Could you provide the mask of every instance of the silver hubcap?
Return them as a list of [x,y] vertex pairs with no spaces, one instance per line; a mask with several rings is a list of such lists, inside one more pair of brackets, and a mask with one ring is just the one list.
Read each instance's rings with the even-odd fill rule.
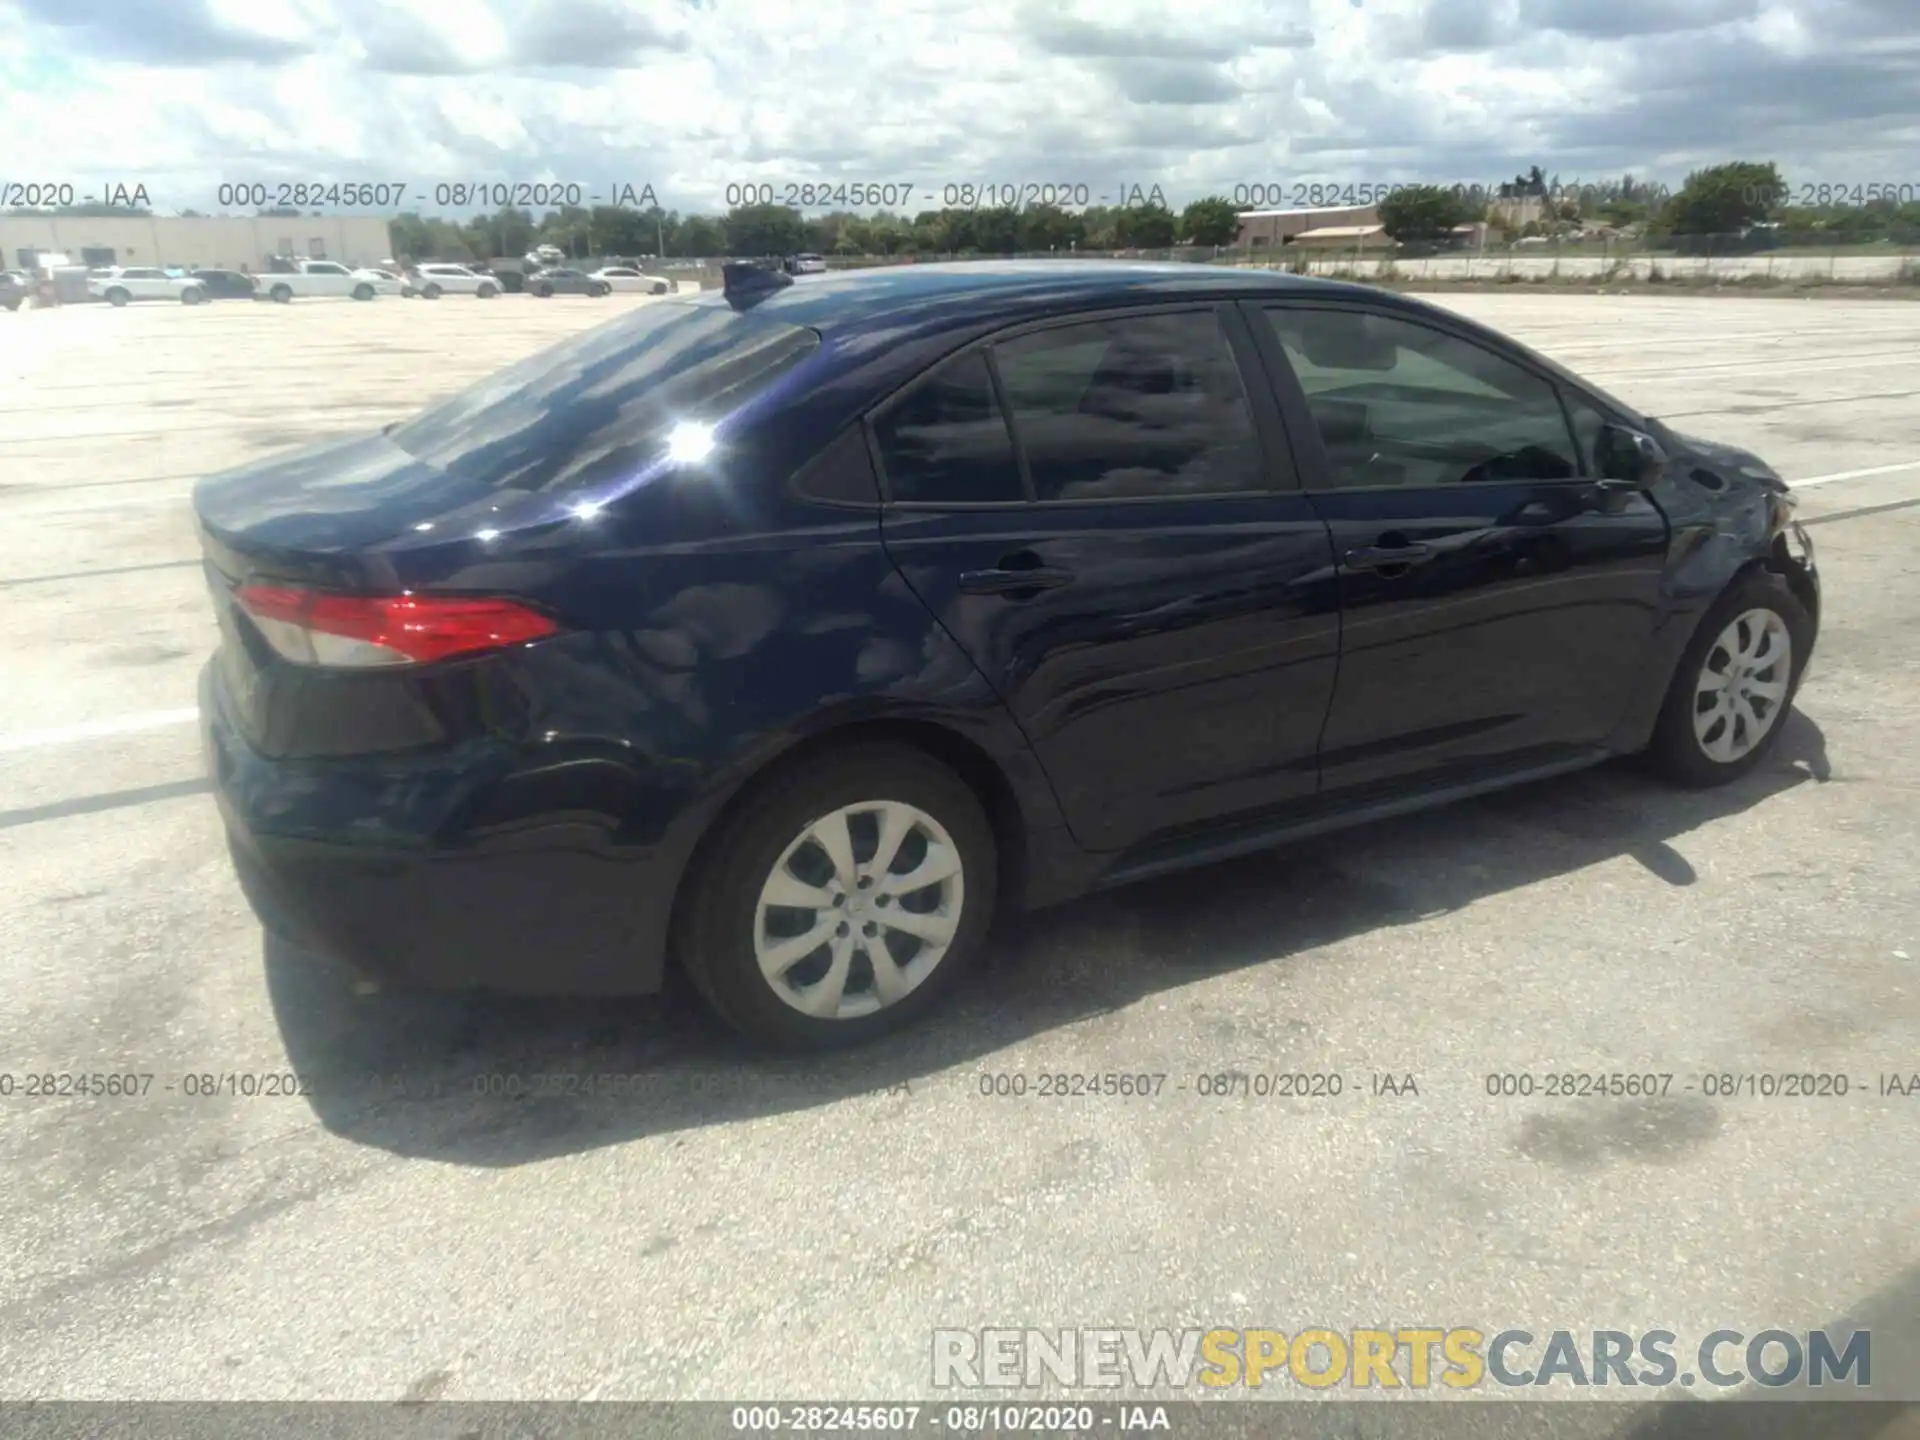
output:
[[1742,613],[1722,631],[1707,654],[1697,682],[1693,718],[1694,732],[1704,754],[1718,763],[1731,763],[1750,753],[1774,727],[1785,704],[1791,673],[1791,638],[1783,619],[1771,609],[1758,608]]
[[897,1003],[924,982],[945,955],[957,931],[964,901],[964,876],[958,849],[940,823],[916,807],[899,801],[873,801],[847,806],[811,821],[783,852],[761,889],[754,921],[754,948],[763,975],[783,1002],[816,1019],[852,1019]]

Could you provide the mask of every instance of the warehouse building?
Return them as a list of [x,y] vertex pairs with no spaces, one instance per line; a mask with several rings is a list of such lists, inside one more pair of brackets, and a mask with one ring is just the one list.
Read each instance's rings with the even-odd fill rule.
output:
[[1380,221],[1376,206],[1249,210],[1238,215],[1239,227],[1235,243],[1240,248],[1259,250],[1293,244],[1300,235],[1317,230],[1377,227]]
[[378,216],[154,217],[94,216],[48,212],[35,214],[0,214],[0,268],[33,269],[38,253],[61,253],[90,268],[125,265],[265,271],[270,255],[336,260],[351,266],[376,265],[392,256],[387,220]]

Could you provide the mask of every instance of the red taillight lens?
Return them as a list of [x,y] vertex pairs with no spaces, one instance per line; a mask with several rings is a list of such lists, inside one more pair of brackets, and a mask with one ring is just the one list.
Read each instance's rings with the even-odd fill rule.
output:
[[277,652],[296,663],[349,668],[420,664],[521,644],[557,633],[560,627],[546,616],[509,599],[420,596],[363,597],[265,585],[244,585],[236,593],[236,600]]

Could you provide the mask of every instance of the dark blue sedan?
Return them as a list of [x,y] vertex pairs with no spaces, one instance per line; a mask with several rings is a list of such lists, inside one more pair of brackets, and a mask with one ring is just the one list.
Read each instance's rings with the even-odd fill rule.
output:
[[979,953],[992,916],[1640,752],[1682,784],[1721,784],[1753,768],[1776,740],[1817,636],[1819,582],[1786,485],[1752,454],[1677,435],[1527,349],[1439,308],[1369,288],[1193,266],[1046,263],[906,267],[801,279],[736,265],[722,291],[656,303],[567,341],[397,426],[204,480],[194,496],[223,642],[202,683],[209,760],[242,882],[268,926],[389,982],[593,996],[648,992],[677,964],[726,1020],[766,1041],[813,1046],[867,1038],[935,1006]]

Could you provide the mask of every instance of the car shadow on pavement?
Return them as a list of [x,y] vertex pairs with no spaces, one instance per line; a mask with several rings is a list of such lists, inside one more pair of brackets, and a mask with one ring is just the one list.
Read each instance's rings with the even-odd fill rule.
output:
[[1091,897],[1002,924],[982,970],[945,1009],[914,1030],[842,1054],[814,1057],[766,1056],[720,1030],[678,983],[661,996],[627,1001],[547,1001],[465,994],[363,993],[343,970],[269,936],[265,949],[267,987],[288,1054],[320,1122],[335,1134],[390,1152],[476,1166],[513,1166],[640,1138],[803,1109],[877,1091],[900,1093],[999,1050],[1208,977],[1290,959],[1356,935],[1416,921],[1626,855],[1672,886],[1693,884],[1695,871],[1673,840],[1801,785],[1833,780],[1819,726],[1796,711],[1766,764],[1736,784],[1714,791],[1673,791],[1626,763]]

